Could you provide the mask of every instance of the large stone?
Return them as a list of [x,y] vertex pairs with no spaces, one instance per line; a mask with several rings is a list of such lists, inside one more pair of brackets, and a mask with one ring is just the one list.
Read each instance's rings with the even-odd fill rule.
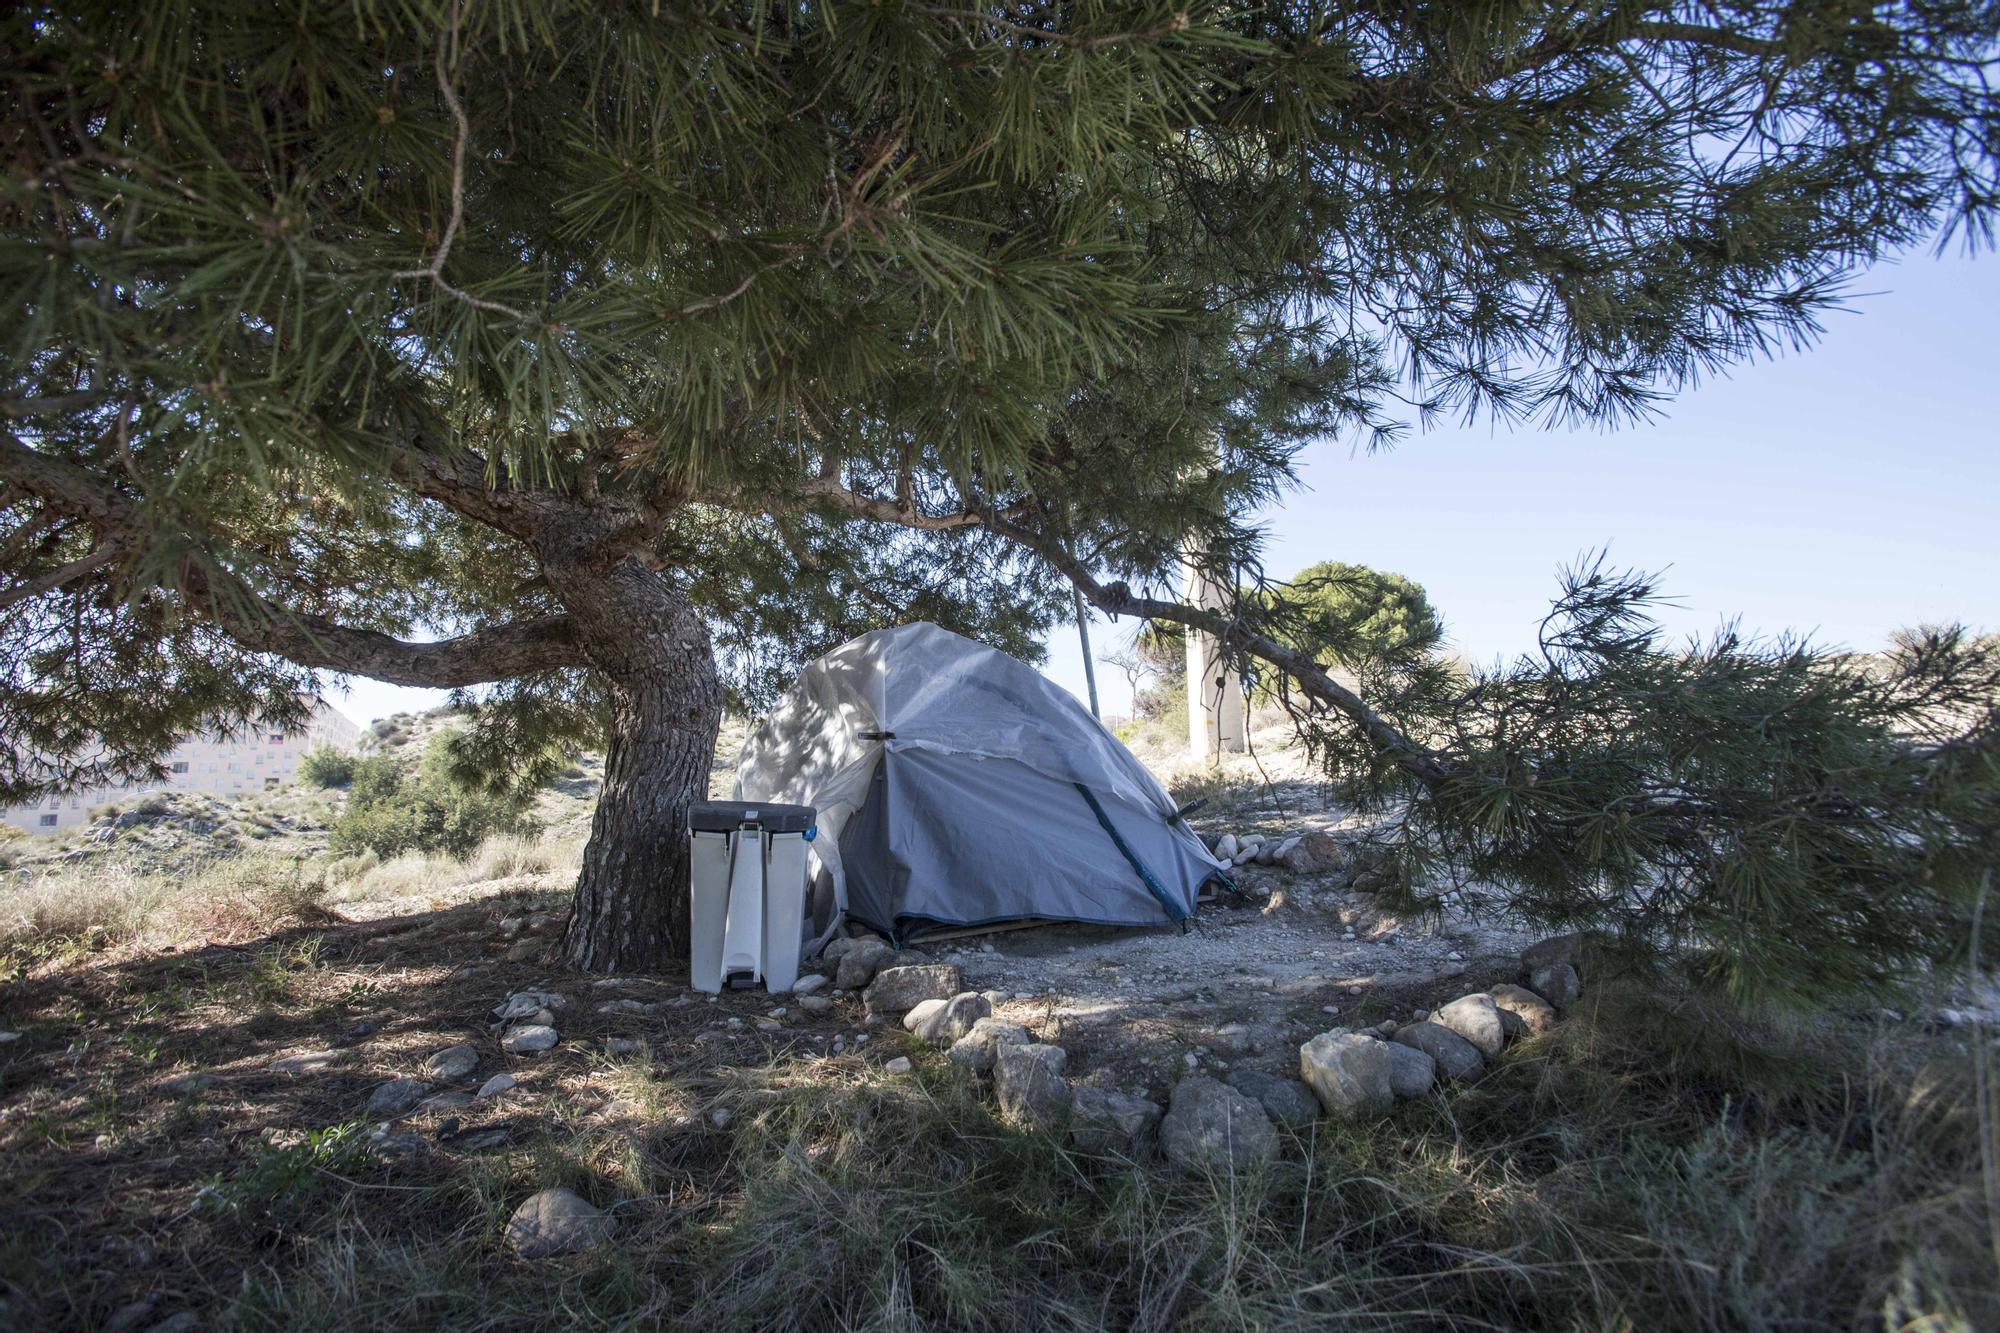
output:
[[1482,1055],[1489,1058],[1497,1057],[1505,1047],[1505,1031],[1493,997],[1486,993],[1474,993],[1463,996],[1444,1005],[1431,1015],[1431,1021],[1452,1030],[1478,1048]]
[[1365,1114],[1385,1109],[1392,1102],[1391,1059],[1381,1040],[1347,1031],[1331,1031],[1315,1036],[1300,1047],[1301,1075],[1327,1113],[1338,1115]]
[[1136,1160],[1145,1155],[1153,1146],[1163,1114],[1162,1108],[1143,1097],[1090,1087],[1078,1087],[1072,1093],[1071,1143],[1082,1152]]
[[394,1119],[406,1114],[426,1095],[432,1091],[432,1085],[415,1079],[399,1078],[378,1085],[370,1094],[367,1104],[367,1111],[371,1117]]
[[996,1096],[1002,1113],[1014,1122],[1048,1128],[1060,1121],[1070,1108],[1070,1093],[1063,1074],[1068,1054],[1059,1046],[1040,1044],[1017,1045],[1005,1043],[998,1044],[993,1068]]
[[1524,950],[1520,956],[1520,970],[1523,977],[1530,976],[1539,969],[1556,964],[1567,964],[1581,973],[1590,944],[1589,937],[1582,933],[1571,933],[1542,940]]
[[836,989],[855,990],[867,986],[880,970],[893,964],[897,956],[896,951],[886,943],[877,938],[867,937],[850,942],[839,957],[835,983]]
[[1236,836],[1231,833],[1223,833],[1217,841],[1213,849],[1213,853],[1218,859],[1226,862],[1231,861],[1237,856],[1240,844]]
[[440,1080],[449,1081],[461,1078],[473,1072],[480,1060],[475,1048],[467,1044],[458,1044],[437,1051],[425,1060],[422,1067],[423,1073]]
[[[864,1003],[870,1014],[900,1015],[927,999],[949,1000],[964,990],[960,969],[954,964],[923,964],[888,967],[878,972],[863,994]],[[855,956],[851,953],[842,965]]]
[[1509,1014],[1518,1017],[1526,1035],[1540,1035],[1550,1030],[1558,1020],[1557,1012],[1542,996],[1524,987],[1508,984],[1494,986],[1490,993],[1504,1020]]
[[947,1059],[984,1074],[994,1068],[998,1048],[1002,1045],[1028,1045],[1033,1041],[1025,1028],[1019,1024],[987,1016],[976,1021],[968,1033],[954,1042],[947,1053]]
[[1170,1106],[1159,1128],[1160,1143],[1168,1159],[1183,1170],[1240,1170],[1272,1159],[1278,1148],[1277,1133],[1261,1105],[1238,1090],[1206,1076],[1197,1074],[1184,1077],[1174,1088]]
[[1438,1072],[1447,1078],[1462,1081],[1478,1077],[1484,1071],[1484,1060],[1478,1049],[1456,1032],[1432,1022],[1420,1022],[1406,1025],[1398,1029],[1392,1040],[1422,1051],[1435,1061]]
[[1424,1051],[1413,1046],[1392,1040],[1381,1043],[1390,1054],[1390,1083],[1393,1095],[1401,1100],[1425,1096],[1434,1084],[1437,1070],[1436,1061]]
[[1544,999],[1557,1011],[1565,1011],[1574,1006],[1580,997],[1581,985],[1579,974],[1575,967],[1565,962],[1556,962],[1536,968],[1529,976],[1529,989]]
[[1338,870],[1346,865],[1347,855],[1340,843],[1328,834],[1315,830],[1301,835],[1297,846],[1288,853],[1285,863],[1291,870],[1316,873]]
[[1256,1100],[1276,1124],[1295,1127],[1310,1125],[1320,1114],[1321,1106],[1312,1089],[1300,1081],[1253,1070],[1235,1070],[1228,1075],[1227,1083]]
[[801,997],[813,994],[828,985],[828,979],[825,975],[817,973],[810,973],[799,976],[792,987],[792,993]]
[[567,1189],[551,1188],[532,1195],[515,1210],[506,1227],[507,1243],[524,1259],[541,1259],[606,1243],[615,1229],[615,1219]]
[[902,1023],[906,1030],[919,1034],[922,1026],[943,1013],[948,1003],[945,999],[929,999],[921,1002],[910,1008],[903,1018]]
[[979,1020],[991,1016],[991,1003],[982,994],[975,992],[964,992],[954,996],[934,1015],[914,1030],[923,1040],[937,1044],[950,1044],[967,1035]]
[[502,1036],[501,1044],[508,1053],[521,1054],[542,1052],[553,1048],[559,1039],[556,1029],[546,1024],[523,1024],[510,1029]]

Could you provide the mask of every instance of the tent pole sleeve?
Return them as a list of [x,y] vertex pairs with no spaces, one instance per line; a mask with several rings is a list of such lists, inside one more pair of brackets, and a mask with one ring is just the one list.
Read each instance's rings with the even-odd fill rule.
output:
[[1074,783],[1075,787],[1083,796],[1100,824],[1111,838],[1120,852],[1135,870],[1172,920],[1183,921],[1189,916],[1168,894],[1165,889],[1138,857],[1115,827],[1097,797],[1082,783]]

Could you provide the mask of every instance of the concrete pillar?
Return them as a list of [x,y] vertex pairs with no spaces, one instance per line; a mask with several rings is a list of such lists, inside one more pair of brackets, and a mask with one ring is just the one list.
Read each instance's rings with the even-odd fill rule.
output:
[[[1190,751],[1198,757],[1212,757],[1220,753],[1242,753],[1245,749],[1245,723],[1243,694],[1239,674],[1225,659],[1214,636],[1189,627],[1186,634],[1189,739]],[[1184,589],[1189,603],[1199,608],[1227,612],[1233,590],[1202,573],[1193,559],[1182,559]]]

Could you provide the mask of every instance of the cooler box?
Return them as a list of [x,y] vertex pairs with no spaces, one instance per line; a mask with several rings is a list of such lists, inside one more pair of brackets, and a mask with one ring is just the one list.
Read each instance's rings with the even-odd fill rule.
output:
[[806,924],[808,845],[815,835],[815,809],[805,806],[742,802],[708,802],[695,804],[690,811],[690,962],[692,987],[713,993],[727,985],[745,987],[761,983],[772,993],[789,991],[796,980]]

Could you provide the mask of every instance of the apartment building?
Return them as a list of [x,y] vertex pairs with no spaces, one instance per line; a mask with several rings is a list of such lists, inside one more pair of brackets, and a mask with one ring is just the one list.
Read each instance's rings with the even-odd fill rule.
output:
[[303,730],[287,733],[250,726],[235,735],[189,738],[165,759],[169,771],[164,781],[98,787],[45,798],[37,803],[0,809],[0,821],[33,833],[57,833],[86,822],[92,810],[107,803],[125,801],[155,792],[182,791],[228,796],[280,787],[290,781],[303,754],[322,743],[345,749],[357,748],[362,730],[321,698]]

